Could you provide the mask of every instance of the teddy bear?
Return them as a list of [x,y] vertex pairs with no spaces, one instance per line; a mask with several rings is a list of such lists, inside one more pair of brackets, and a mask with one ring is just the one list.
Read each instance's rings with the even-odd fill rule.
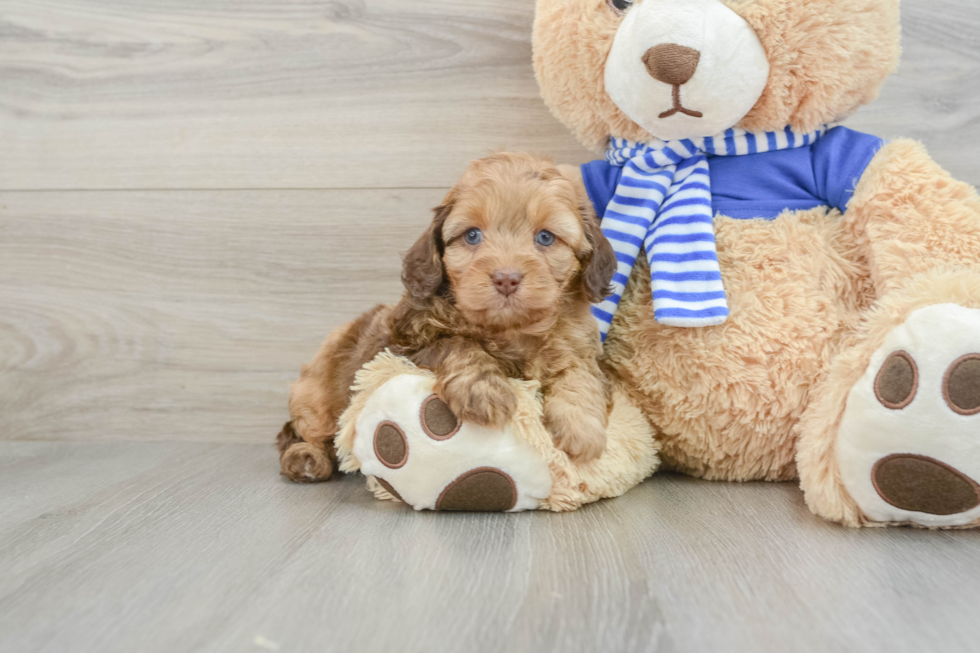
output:
[[468,429],[439,407],[426,372],[385,354],[363,370],[336,444],[344,471],[363,470],[379,498],[398,499],[420,509],[566,510],[627,491],[658,467],[717,481],[798,481],[813,514],[851,527],[906,525],[928,528],[971,528],[980,524],[980,200],[973,188],[950,177],[917,142],[900,139],[888,142],[834,125],[875,98],[900,55],[899,1],[887,0],[538,0],[533,34],[535,71],[546,104],[583,144],[606,158],[564,171],[591,201],[620,263],[612,295],[592,310],[605,343],[605,361],[618,383],[616,415],[610,419],[609,449],[592,467],[580,468],[557,452],[540,425],[540,392],[517,379],[523,407],[506,433],[468,433],[451,447],[426,421],[429,408],[446,433]]
[[899,0],[538,0],[533,36],[535,72],[546,104],[585,146],[606,156],[573,172],[586,189],[621,262],[614,295],[594,309],[610,366],[624,379],[631,399],[655,425],[664,468],[718,481],[799,481],[808,507],[818,516],[849,526],[911,525],[929,528],[966,528],[980,525],[980,200],[972,187],[949,176],[916,141],[880,139],[833,125],[872,100],[899,62],[900,46]]

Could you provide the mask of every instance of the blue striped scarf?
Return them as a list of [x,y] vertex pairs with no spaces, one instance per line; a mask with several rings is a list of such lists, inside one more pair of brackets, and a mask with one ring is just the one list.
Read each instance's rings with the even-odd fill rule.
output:
[[614,248],[619,264],[613,283],[614,294],[593,308],[604,341],[642,246],[650,264],[654,314],[657,323],[678,327],[696,327],[718,325],[726,321],[729,310],[717,256],[713,220],[708,156],[732,156],[761,153],[807,146],[820,138],[825,128],[801,135],[788,127],[784,131],[757,134],[731,128],[719,136],[675,141],[655,141],[642,145],[622,139],[611,139],[605,156],[609,164],[624,168],[619,184],[602,220],[602,230]]

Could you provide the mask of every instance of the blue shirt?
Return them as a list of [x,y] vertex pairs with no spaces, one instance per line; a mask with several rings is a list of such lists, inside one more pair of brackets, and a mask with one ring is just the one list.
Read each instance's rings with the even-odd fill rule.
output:
[[[845,211],[857,184],[875,155],[885,143],[881,139],[842,127],[837,127],[830,130],[813,144],[793,149],[738,156],[709,156],[713,215],[719,214],[738,219],[775,218],[786,210],[807,210],[819,207],[830,207]],[[598,216],[603,216],[616,191],[623,170],[603,160],[597,160],[582,166],[583,179]]]

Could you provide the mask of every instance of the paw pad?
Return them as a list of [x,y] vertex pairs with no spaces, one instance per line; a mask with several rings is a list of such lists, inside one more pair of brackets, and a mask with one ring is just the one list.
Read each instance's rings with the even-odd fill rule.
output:
[[980,354],[969,354],[955,361],[946,372],[943,382],[943,395],[950,408],[956,413],[968,416],[980,413]]
[[424,401],[420,413],[420,420],[422,428],[429,437],[438,441],[448,440],[458,433],[462,424],[446,403],[433,394]]
[[387,421],[381,423],[376,430],[374,438],[374,448],[375,454],[380,462],[390,469],[399,469],[405,465],[408,460],[409,451],[407,439],[401,428],[393,422]]
[[919,378],[918,368],[913,358],[906,351],[898,351],[890,355],[881,368],[875,382],[875,393],[880,403],[889,409],[897,410],[907,407],[915,397],[918,388]]
[[980,505],[980,485],[951,466],[926,456],[906,454],[897,454],[882,459],[875,465],[872,475],[875,489],[880,497],[891,505],[903,510],[935,515],[953,515],[969,511]]
[[447,486],[436,502],[436,509],[447,511],[497,512],[505,512],[514,508],[518,499],[516,484],[510,476],[498,469],[485,467],[472,470],[463,474]]

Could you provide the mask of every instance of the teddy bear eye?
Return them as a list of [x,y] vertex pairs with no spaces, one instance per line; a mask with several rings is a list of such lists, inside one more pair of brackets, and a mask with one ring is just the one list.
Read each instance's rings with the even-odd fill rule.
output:
[[472,228],[465,232],[464,237],[465,242],[469,245],[473,246],[477,245],[481,243],[483,239],[483,235],[481,230],[477,228]]
[[548,247],[555,243],[555,238],[554,234],[546,230],[542,230],[536,235],[535,242],[539,245],[544,247]]
[[634,0],[607,0],[607,4],[617,13],[620,14],[624,13],[634,5]]

